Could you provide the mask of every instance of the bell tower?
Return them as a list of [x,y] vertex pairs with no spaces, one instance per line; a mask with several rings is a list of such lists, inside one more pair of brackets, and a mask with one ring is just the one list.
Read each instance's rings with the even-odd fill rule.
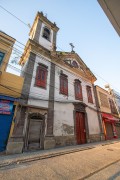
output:
[[33,40],[45,48],[51,51],[57,50],[56,49],[56,39],[57,33],[59,29],[56,25],[57,24],[53,23],[47,19],[48,18],[44,16],[42,12],[38,12],[36,16],[32,27],[29,34],[30,38],[31,39]]

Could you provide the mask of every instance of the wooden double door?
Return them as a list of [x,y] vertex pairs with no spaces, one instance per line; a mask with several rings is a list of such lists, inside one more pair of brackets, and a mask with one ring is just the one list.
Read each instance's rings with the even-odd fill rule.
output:
[[76,138],[77,144],[82,144],[86,143],[86,134],[85,119],[85,114],[81,112],[76,112]]
[[29,120],[28,130],[27,143],[27,148],[28,150],[32,150],[43,149],[44,147],[44,121],[42,119],[36,118],[35,117],[30,119]]

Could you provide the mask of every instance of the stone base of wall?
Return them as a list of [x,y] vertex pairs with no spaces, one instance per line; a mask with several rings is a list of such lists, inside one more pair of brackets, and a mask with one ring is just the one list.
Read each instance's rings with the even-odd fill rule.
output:
[[93,135],[89,135],[90,142],[95,142],[104,141],[104,136],[99,134],[91,134]]
[[72,136],[57,136],[53,137],[55,138],[55,147],[59,147],[72,145],[76,145],[76,141],[74,135],[70,135]]
[[44,140],[44,149],[51,149],[55,148],[55,141],[54,136],[46,136]]
[[19,138],[13,139],[12,137],[8,142],[6,150],[6,154],[16,154],[24,152],[23,151],[23,149],[24,143],[22,138],[17,139]]

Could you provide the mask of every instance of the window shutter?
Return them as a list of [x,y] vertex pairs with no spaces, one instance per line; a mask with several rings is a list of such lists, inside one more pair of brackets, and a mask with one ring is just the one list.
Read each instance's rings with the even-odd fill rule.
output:
[[40,69],[40,86],[45,88],[46,86],[46,71],[42,69]]
[[88,100],[89,103],[93,103],[92,93],[91,88],[92,87],[88,86],[86,88],[87,92]]
[[60,74],[60,93],[66,95],[68,95],[68,81],[67,76],[66,76],[62,74],[61,76]]
[[80,82],[80,99],[83,100],[82,90],[82,86]]
[[40,86],[40,70],[39,66],[37,67],[36,80],[35,85],[38,86]]
[[82,92],[82,88],[81,83],[79,80],[75,80],[74,87],[75,85],[75,99],[79,100],[83,100]]
[[67,95],[68,95],[68,79],[66,77],[64,80],[64,94]]
[[47,82],[47,68],[46,68],[42,66],[38,66],[37,69],[36,78],[35,85],[41,87],[46,88]]
[[60,78],[60,93],[63,93],[63,80],[61,75]]

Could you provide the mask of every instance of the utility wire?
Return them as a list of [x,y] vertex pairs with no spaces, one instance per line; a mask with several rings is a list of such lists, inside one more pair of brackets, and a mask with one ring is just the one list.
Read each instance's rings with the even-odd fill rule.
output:
[[[9,11],[7,9],[0,5],[0,8],[4,10],[5,11],[18,20],[29,28],[30,28],[30,26],[22,20]],[[97,76],[103,80],[105,82],[107,82],[105,79],[98,75]],[[24,44],[18,41],[17,42],[19,43],[24,46],[26,46]],[[111,85],[110,82],[109,84]],[[118,89],[117,87],[116,89]],[[61,48],[60,47],[60,49],[61,49]],[[95,74],[96,74],[96,73],[95,72]],[[119,91],[120,91],[120,90],[119,89]]]
[[[70,89],[68,90],[68,96],[66,96],[67,100],[69,97],[71,97],[75,99],[75,95],[73,95],[74,94],[74,90],[72,91]],[[47,83],[48,86],[54,87],[59,92],[60,91],[60,88],[59,87],[53,86],[48,83]],[[83,99],[86,99],[88,101],[88,99],[85,97],[83,92],[85,92],[85,94],[87,94],[87,92],[85,90],[84,91],[82,87]],[[34,95],[40,95],[37,93],[31,91],[30,94],[33,93]],[[11,81],[8,80],[8,79],[6,81],[11,83]],[[10,65],[10,68],[11,66],[14,68],[14,66]],[[34,79],[36,79],[36,77],[33,77]],[[27,73],[28,74],[30,75],[30,73]],[[16,70],[17,68],[15,68]],[[12,84],[14,84],[14,82]],[[8,64],[9,67],[9,64]],[[83,87],[83,85],[82,86]],[[70,92],[72,92],[70,93]],[[63,95],[61,94],[61,95]],[[43,97],[45,96],[45,95]],[[26,73],[26,72],[25,72]],[[56,83],[55,84],[56,84]],[[86,87],[86,86],[85,86]],[[38,87],[39,88],[39,87]],[[18,89],[19,90],[19,89]],[[64,96],[64,95],[63,96]]]
[[[62,69],[63,71],[67,71],[69,73],[69,77],[73,77],[73,79],[78,78],[78,75],[75,74],[73,76],[69,70],[65,69],[57,64],[55,63],[52,63],[55,64],[55,66],[60,68],[60,71]],[[51,64],[51,62],[42,56],[38,54],[39,57],[43,60],[47,61],[49,64]],[[82,79],[82,82],[84,82],[88,84],[91,85],[91,83],[88,83],[88,81],[83,80],[83,78],[81,78],[81,76],[79,76],[80,79]],[[38,65],[39,65],[39,62],[34,61],[34,59],[31,58],[29,60],[32,61]],[[71,80],[70,80],[72,83],[68,82],[73,85],[73,81]],[[13,51],[15,51],[16,52],[16,47],[15,50],[14,50],[14,47],[13,47]],[[21,70],[21,72],[25,72],[25,71]],[[36,52],[32,51],[31,52],[33,52],[35,54]],[[36,72],[36,70],[32,70]],[[59,75],[55,75],[59,77]],[[54,73],[53,70],[52,73]],[[2,42],[0,42],[1,43],[3,44]],[[21,56],[18,56],[21,57]],[[5,45],[5,44],[4,44]],[[37,55],[37,54],[36,54]],[[49,70],[50,71],[50,70]],[[27,73],[27,72],[26,72]],[[76,77],[77,76],[77,77]]]
[[30,26],[22,20],[9,11],[2,6],[0,4],[0,8],[4,10],[5,11],[18,20],[25,25],[30,28]]
[[[50,99],[48,100],[48,99],[38,98],[38,97],[36,98],[34,96],[29,96],[29,98],[31,98],[31,99],[29,99],[30,100],[32,99],[32,100],[43,100],[43,101],[47,101],[48,102],[49,101],[59,102],[59,103],[66,103],[66,104],[69,104],[69,103],[80,102],[79,100],[74,100],[72,101],[72,100],[71,101],[66,100],[66,101],[60,101],[60,100],[56,100],[56,99]],[[21,94],[21,93],[18,92],[17,91],[13,91],[13,89],[11,89],[6,86],[0,84],[0,86],[1,86],[12,91]],[[98,110],[96,108],[91,107],[91,106],[87,105],[88,108],[92,109],[92,110],[94,110],[95,112],[98,112]],[[28,100],[28,98],[25,97],[25,94],[22,94],[22,95],[24,95],[24,100]],[[23,98],[22,97],[19,98],[19,101],[20,99],[23,100]],[[27,96],[28,97],[28,96]],[[39,96],[40,97],[40,96]],[[30,105],[30,104],[29,104]]]

